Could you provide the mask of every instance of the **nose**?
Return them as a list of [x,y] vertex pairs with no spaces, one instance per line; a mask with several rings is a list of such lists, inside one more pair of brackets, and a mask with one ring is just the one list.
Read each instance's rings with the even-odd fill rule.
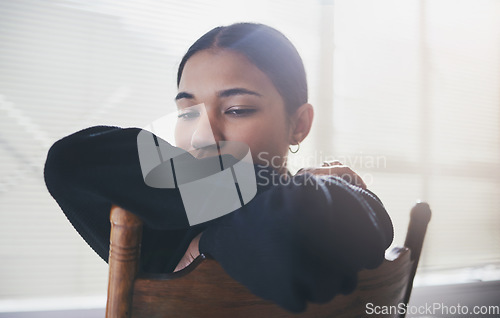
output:
[[218,132],[217,122],[216,124],[215,116],[211,116],[211,119],[207,111],[202,111],[199,118],[198,118],[195,130],[191,138],[191,148],[198,149],[213,145],[216,145],[216,141],[220,140]]

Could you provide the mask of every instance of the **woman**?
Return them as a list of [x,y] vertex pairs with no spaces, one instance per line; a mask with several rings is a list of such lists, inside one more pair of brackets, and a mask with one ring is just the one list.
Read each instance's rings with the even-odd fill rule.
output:
[[[292,145],[299,145],[309,132],[313,117],[313,107],[308,103],[306,76],[300,56],[287,38],[276,30],[261,24],[240,23],[211,30],[194,43],[181,61],[177,76],[178,92],[176,101],[179,112],[176,130],[176,145],[202,160],[225,151],[210,146],[223,141],[243,142],[251,149],[257,180],[257,195],[245,206],[219,218],[190,227],[178,189],[159,189],[148,187],[142,177],[136,144],[139,128],[92,127],[59,140],[49,151],[45,169],[47,187],[77,231],[104,260],[108,258],[109,226],[109,207],[114,203],[139,215],[144,220],[143,241],[141,255],[142,270],[168,272],[183,269],[200,253],[214,257],[229,274],[259,296],[272,301],[291,311],[304,311],[308,302],[327,302],[339,293],[349,293],[355,288],[357,272],[364,268],[374,268],[382,262],[385,250],[391,244],[393,233],[391,221],[379,200],[370,192],[363,189],[364,185],[353,171],[336,163],[318,169],[307,169],[292,177],[286,168],[287,152]],[[350,184],[337,176],[352,177],[359,186]],[[203,112],[192,110],[201,103]]]

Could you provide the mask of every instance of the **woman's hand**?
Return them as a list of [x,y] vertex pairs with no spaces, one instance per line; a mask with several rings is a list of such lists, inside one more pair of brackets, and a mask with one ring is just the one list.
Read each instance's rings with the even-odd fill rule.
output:
[[330,161],[323,163],[322,167],[310,168],[303,168],[298,171],[296,175],[299,175],[307,172],[316,175],[331,175],[339,177],[352,184],[362,188],[362,189],[366,189],[367,187],[365,183],[360,176],[349,167],[344,165],[339,161]]
[[200,233],[192,240],[187,250],[175,269],[174,272],[181,270],[189,265],[194,259],[200,255],[199,248],[199,241],[202,234],[203,233]]

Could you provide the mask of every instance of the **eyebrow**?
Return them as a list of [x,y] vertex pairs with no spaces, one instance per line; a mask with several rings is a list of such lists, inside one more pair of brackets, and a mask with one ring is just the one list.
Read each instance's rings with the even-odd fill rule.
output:
[[190,93],[184,92],[180,92],[176,95],[175,99],[176,101],[180,99],[186,98],[187,99],[194,99],[194,95]]
[[[252,95],[260,97],[263,96],[257,92],[248,89],[242,88],[230,88],[232,89],[228,89],[217,92],[217,97],[222,98],[229,97],[239,95]],[[180,99],[186,98],[187,99],[193,99],[195,98],[193,94],[186,92],[180,92],[176,95],[175,99],[176,101]]]
[[217,94],[219,98],[229,97],[237,95],[252,95],[261,97],[262,95],[254,91],[243,88],[230,88],[232,89],[228,89],[220,91]]

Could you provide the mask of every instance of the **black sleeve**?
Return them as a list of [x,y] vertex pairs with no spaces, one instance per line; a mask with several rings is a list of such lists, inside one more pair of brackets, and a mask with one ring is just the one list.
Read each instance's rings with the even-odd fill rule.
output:
[[370,269],[379,266],[384,258],[385,251],[392,242],[393,230],[391,221],[380,201],[371,193],[333,176],[316,176],[309,174],[292,177],[288,185],[284,184],[272,187],[261,193],[243,208],[223,217],[221,221],[209,227],[203,232],[200,242],[200,252],[213,256],[232,277],[248,287],[256,295],[275,302],[287,310],[298,312],[305,310],[308,301],[321,303],[329,301],[338,293],[346,294],[353,291],[357,283],[357,272],[362,269]]
[[190,228],[178,189],[163,189],[151,188],[145,184],[140,167],[137,149],[137,136],[141,129],[134,128],[126,129],[99,126],[89,128],[64,138],[54,144],[49,151],[45,167],[45,180],[49,190],[77,231],[96,252],[107,262],[109,245],[109,210],[112,203],[116,204],[140,216],[144,222],[141,262],[148,271],[173,271],[192,238],[203,230],[200,242],[200,252],[213,256],[229,274],[257,295],[274,302],[291,311],[302,311],[308,302],[326,302],[338,293],[347,293],[355,289],[357,273],[360,269],[376,267],[383,261],[385,250],[392,242],[392,224],[382,204],[374,195],[335,177],[319,177],[308,174],[293,177],[284,184],[269,175],[270,169],[256,169],[259,193],[247,205],[227,215]]
[[135,128],[123,129],[116,127],[96,126],[75,133],[56,142],[49,150],[44,170],[45,181],[48,189],[76,230],[104,261],[108,261],[110,228],[109,215],[111,204],[116,204],[140,216],[144,222],[141,256],[141,263],[146,271],[172,271],[182,256],[190,241],[196,234],[189,226],[178,189],[164,189],[152,188],[146,185],[141,172],[137,148],[137,136],[141,129]]

